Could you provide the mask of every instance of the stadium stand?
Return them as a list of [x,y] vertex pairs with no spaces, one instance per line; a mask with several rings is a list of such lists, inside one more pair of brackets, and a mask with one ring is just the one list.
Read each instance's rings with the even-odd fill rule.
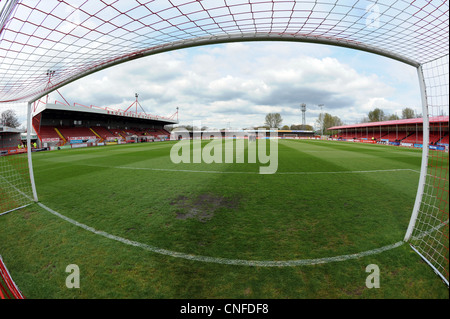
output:
[[41,143],[54,143],[58,145],[58,146],[63,144],[67,141],[61,137],[56,130],[54,126],[47,126],[43,125],[45,126],[41,126],[39,130],[35,130],[39,138]]
[[80,147],[96,145],[125,143],[146,142],[170,139],[170,133],[164,129],[164,126],[177,123],[177,121],[171,119],[160,117],[154,117],[146,115],[120,111],[113,111],[109,108],[88,108],[76,103],[72,106],[55,103],[56,104],[49,104],[41,103],[36,109],[33,119],[33,128],[39,138],[40,146],[48,148],[65,146]]
[[90,127],[91,131],[92,129],[94,133],[102,139],[102,141],[107,140],[114,140],[118,137],[115,135],[110,131],[106,128],[101,126],[96,126],[94,127]]
[[385,139],[391,141],[400,141],[407,137],[407,133],[405,132],[389,132],[381,137],[381,139]]
[[449,134],[447,131],[447,134],[439,140],[438,141],[437,143],[446,144],[448,145],[449,143]]
[[81,140],[95,140],[98,138],[97,137],[89,128],[85,127],[57,127],[57,129],[63,136],[69,142]]
[[[398,145],[412,147],[422,147],[423,141],[423,118],[415,118],[410,119],[378,122],[362,123],[351,125],[337,126],[329,128],[330,131],[338,131],[332,135],[333,139],[358,141],[359,140],[371,140],[373,138],[379,143],[388,143],[392,145]],[[448,116],[439,116],[430,118],[430,128],[429,141],[430,145],[440,145],[444,149],[448,147],[449,139]]]
[[23,145],[21,139],[21,133],[24,131],[17,129],[4,126],[0,126],[0,156],[3,155],[21,152],[24,151]]

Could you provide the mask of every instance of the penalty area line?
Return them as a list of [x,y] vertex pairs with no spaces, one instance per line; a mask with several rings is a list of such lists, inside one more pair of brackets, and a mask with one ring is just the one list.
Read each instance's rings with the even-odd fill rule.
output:
[[304,266],[322,264],[333,262],[344,261],[352,259],[356,259],[377,254],[402,246],[405,242],[401,241],[396,243],[379,248],[358,253],[338,256],[312,259],[305,259],[278,261],[272,261],[268,260],[264,261],[232,259],[189,254],[168,250],[134,241],[107,233],[108,232],[101,231],[72,219],[57,212],[38,201],[39,206],[55,216],[60,218],[72,224],[85,230],[112,240],[120,242],[127,245],[138,247],[151,252],[176,258],[179,258],[194,261],[230,265],[265,267],[285,267]]

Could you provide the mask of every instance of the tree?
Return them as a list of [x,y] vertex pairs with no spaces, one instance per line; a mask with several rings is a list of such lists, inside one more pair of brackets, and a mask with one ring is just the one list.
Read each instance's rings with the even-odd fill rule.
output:
[[278,113],[268,113],[265,118],[265,125],[269,126],[271,128],[278,128],[281,126],[282,120],[281,115]]
[[294,124],[290,126],[290,129],[293,130],[303,130],[312,131],[314,130],[312,126],[310,125],[306,125],[300,124],[296,125]]
[[4,126],[10,127],[12,128],[16,128],[20,126],[20,123],[17,117],[15,112],[13,110],[9,109],[1,113],[0,119],[0,123]]
[[378,108],[373,109],[375,110],[370,111],[368,115],[369,121],[370,122],[377,122],[385,120],[385,116],[384,111]]
[[399,118],[396,114],[392,114],[385,119],[389,120],[399,120]]
[[367,116],[363,116],[365,117],[361,118],[360,123],[368,123],[369,122],[369,118]]
[[328,113],[324,113],[326,114],[320,114],[318,120],[316,121],[320,128],[321,134],[323,131],[323,134],[328,135],[332,133],[327,129],[334,126],[339,126],[343,125],[343,124],[342,120],[338,117],[337,116],[333,116]]
[[415,111],[412,109],[407,107],[402,110],[402,119],[406,119],[415,118]]

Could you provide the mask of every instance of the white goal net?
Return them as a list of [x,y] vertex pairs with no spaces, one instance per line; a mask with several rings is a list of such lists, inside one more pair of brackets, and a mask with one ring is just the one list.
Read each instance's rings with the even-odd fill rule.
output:
[[28,166],[27,152],[22,152],[16,147],[13,152],[11,148],[10,150],[0,150],[0,216],[16,209],[21,208],[32,203],[32,195],[31,184]]
[[[423,79],[426,86],[425,98],[427,103],[429,117],[436,117],[440,116],[447,121],[436,124],[429,124],[429,135],[436,133],[443,137],[435,143],[426,143],[425,138],[423,146],[427,162],[423,161],[422,175],[415,207],[408,231],[405,238],[413,248],[435,271],[448,286],[449,282],[449,174],[448,133],[443,135],[443,131],[448,131],[448,113],[446,117],[444,112],[448,112],[449,88],[449,56],[447,55],[423,65]],[[425,143],[430,145],[426,147]]]

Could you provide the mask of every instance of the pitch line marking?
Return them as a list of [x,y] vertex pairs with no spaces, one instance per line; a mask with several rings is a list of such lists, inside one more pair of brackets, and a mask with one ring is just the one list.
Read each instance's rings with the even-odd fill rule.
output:
[[235,259],[231,259],[189,254],[167,250],[153,246],[130,240],[101,231],[76,221],[55,211],[41,203],[36,203],[41,207],[52,214],[78,227],[109,239],[117,241],[127,245],[138,247],[148,251],[172,257],[195,261],[220,264],[246,266],[269,267],[288,267],[314,265],[360,258],[381,253],[401,246],[406,242],[400,241],[396,243],[379,248],[358,253],[338,256],[312,259],[287,260],[283,261],[258,261]]
[[[223,174],[245,174],[260,175],[260,172],[252,172],[230,171],[218,171],[210,170],[212,171],[198,170],[172,169],[166,168],[156,168],[140,167],[118,166],[110,166],[87,164],[75,164],[78,165],[115,169],[141,170],[160,171],[176,172],[197,173]],[[299,172],[277,172],[270,175],[308,175],[331,174],[349,174],[372,173],[388,172],[407,171],[411,171],[417,173],[421,172],[416,170],[410,169],[385,169],[383,170],[370,170],[348,171],[339,171]]]

